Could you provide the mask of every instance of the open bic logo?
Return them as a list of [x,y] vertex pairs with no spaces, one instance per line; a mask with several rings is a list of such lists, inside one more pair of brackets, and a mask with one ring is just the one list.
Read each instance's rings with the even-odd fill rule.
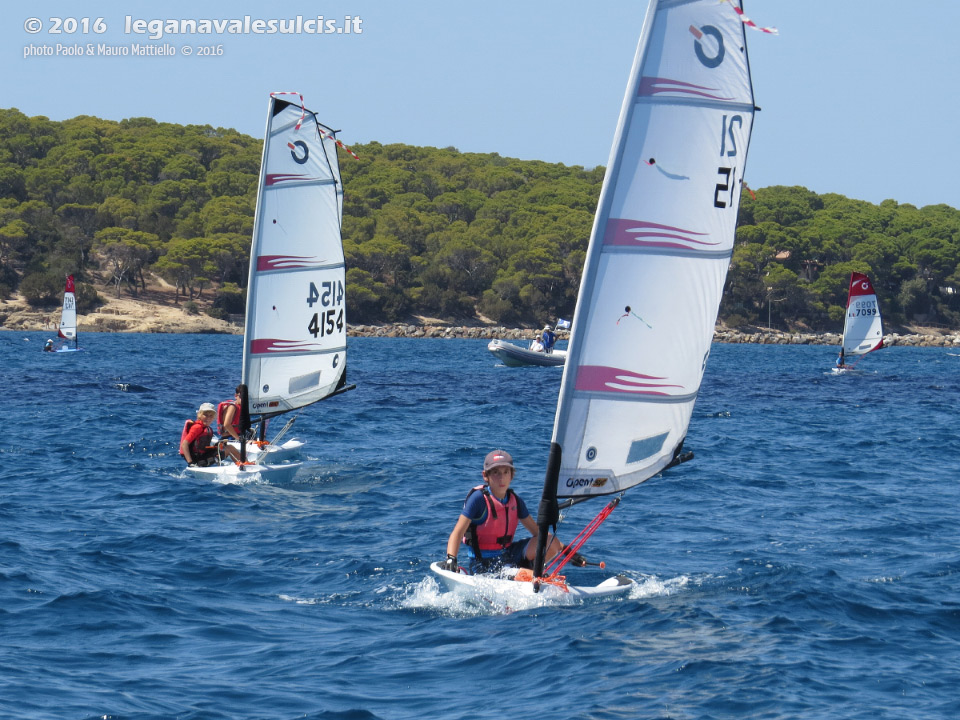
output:
[[[713,69],[719,66],[724,59],[725,51],[723,36],[715,26],[707,25],[698,29],[692,26],[690,28],[691,33],[695,36],[694,50],[698,59],[705,67]],[[710,37],[712,41],[706,42],[704,37]]]
[[291,150],[291,156],[294,161],[299,164],[304,164],[307,162],[309,155],[309,150],[307,145],[303,141],[299,140],[292,143],[287,143]]

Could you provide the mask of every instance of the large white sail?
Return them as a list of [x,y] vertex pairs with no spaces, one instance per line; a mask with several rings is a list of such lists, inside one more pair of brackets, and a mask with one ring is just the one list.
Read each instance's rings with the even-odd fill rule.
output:
[[882,324],[878,301],[870,279],[864,274],[853,272],[851,276],[848,295],[842,345],[845,357],[860,356],[880,348],[883,344]]
[[616,493],[650,478],[671,463],[685,436],[709,352],[724,282],[732,252],[744,169],[755,109],[743,25],[732,4],[715,0],[652,0],[649,4],[610,157],[587,254],[552,438],[562,453],[556,496],[563,498]]
[[77,339],[77,318],[75,294],[75,287],[73,274],[66,277],[60,323],[58,329],[58,333],[59,337],[70,340]]
[[267,122],[251,250],[243,358],[242,382],[248,386],[250,414],[268,416],[305,406],[332,394],[345,381],[346,355],[345,274],[341,235],[343,193],[334,131],[318,122],[314,113],[271,95]]

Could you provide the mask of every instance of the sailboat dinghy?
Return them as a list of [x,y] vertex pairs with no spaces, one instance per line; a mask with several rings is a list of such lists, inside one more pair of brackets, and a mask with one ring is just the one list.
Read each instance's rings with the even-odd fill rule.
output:
[[[539,540],[533,571],[517,575],[533,592],[545,584],[565,583],[560,572],[617,504],[624,491],[693,456],[682,449],[710,351],[723,286],[732,254],[746,158],[755,110],[744,26],[737,3],[708,0],[650,0],[612,147],[587,252],[560,391],[538,516]],[[615,496],[552,562],[545,557],[549,533],[556,530],[562,509],[599,496]],[[445,582],[439,563],[431,568]]]
[[[335,131],[319,122],[313,111],[278,98],[285,93],[272,93],[270,97],[251,248],[242,363],[240,430],[243,438],[257,420],[264,429],[265,421],[352,389],[346,382],[345,270],[341,236],[343,193]],[[290,480],[303,463],[276,464],[285,449],[299,451],[302,444],[297,440],[249,453],[246,439],[239,444],[240,464],[227,460],[216,466],[187,468],[190,474],[223,482],[242,482],[256,476],[263,480]],[[260,463],[249,462],[255,456]]]
[[[53,351],[57,353],[78,352],[83,350],[79,346],[74,276],[70,275],[66,277],[60,321],[58,328],[58,337],[65,342]],[[68,345],[72,339],[73,346]]]
[[[853,368],[866,355],[884,347],[882,320],[878,300],[870,278],[865,274],[853,272],[850,279],[843,334],[841,345],[841,354],[837,367],[833,368],[834,372],[841,372]],[[848,366],[847,361],[853,357],[854,363]]]

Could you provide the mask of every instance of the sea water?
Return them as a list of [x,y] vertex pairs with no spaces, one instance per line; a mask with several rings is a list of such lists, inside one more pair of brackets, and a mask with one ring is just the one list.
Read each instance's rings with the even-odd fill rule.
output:
[[[239,379],[240,336],[83,334],[81,354],[42,354],[43,334],[4,331],[0,336],[5,431],[0,443],[0,718],[250,718],[383,719],[543,717],[556,718],[946,718],[960,716],[960,468],[957,409],[960,358],[945,349],[893,348],[870,355],[853,372],[833,375],[834,348],[811,346],[714,345],[686,442],[696,458],[632,490],[583,551],[606,565],[570,579],[593,584],[612,572],[632,577],[637,587],[627,598],[591,604],[547,603],[528,608],[465,602],[440,590],[427,565],[444,557],[446,539],[488,450],[503,446],[517,461],[515,488],[536,511],[562,370],[502,367],[479,340],[350,339],[348,376],[358,389],[303,410],[289,434],[307,441],[304,466],[290,484],[222,485],[184,476],[177,448],[181,427],[201,403],[229,398]],[[570,538],[603,506],[599,500],[570,510],[559,533]]]

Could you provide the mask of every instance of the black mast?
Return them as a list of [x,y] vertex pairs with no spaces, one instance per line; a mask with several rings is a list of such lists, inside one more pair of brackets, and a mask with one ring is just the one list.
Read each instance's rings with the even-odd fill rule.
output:
[[249,402],[248,389],[245,384],[240,384],[240,416],[239,420],[240,440],[240,454],[241,462],[246,463],[247,459],[246,454],[246,437],[251,427],[251,423],[249,409]]
[[559,521],[559,508],[557,498],[557,491],[562,452],[561,445],[552,441],[550,450],[542,494],[537,516],[538,532],[537,550],[533,572],[535,590],[539,588],[537,581],[542,575],[546,559],[545,555],[551,527],[556,535],[556,528]]

